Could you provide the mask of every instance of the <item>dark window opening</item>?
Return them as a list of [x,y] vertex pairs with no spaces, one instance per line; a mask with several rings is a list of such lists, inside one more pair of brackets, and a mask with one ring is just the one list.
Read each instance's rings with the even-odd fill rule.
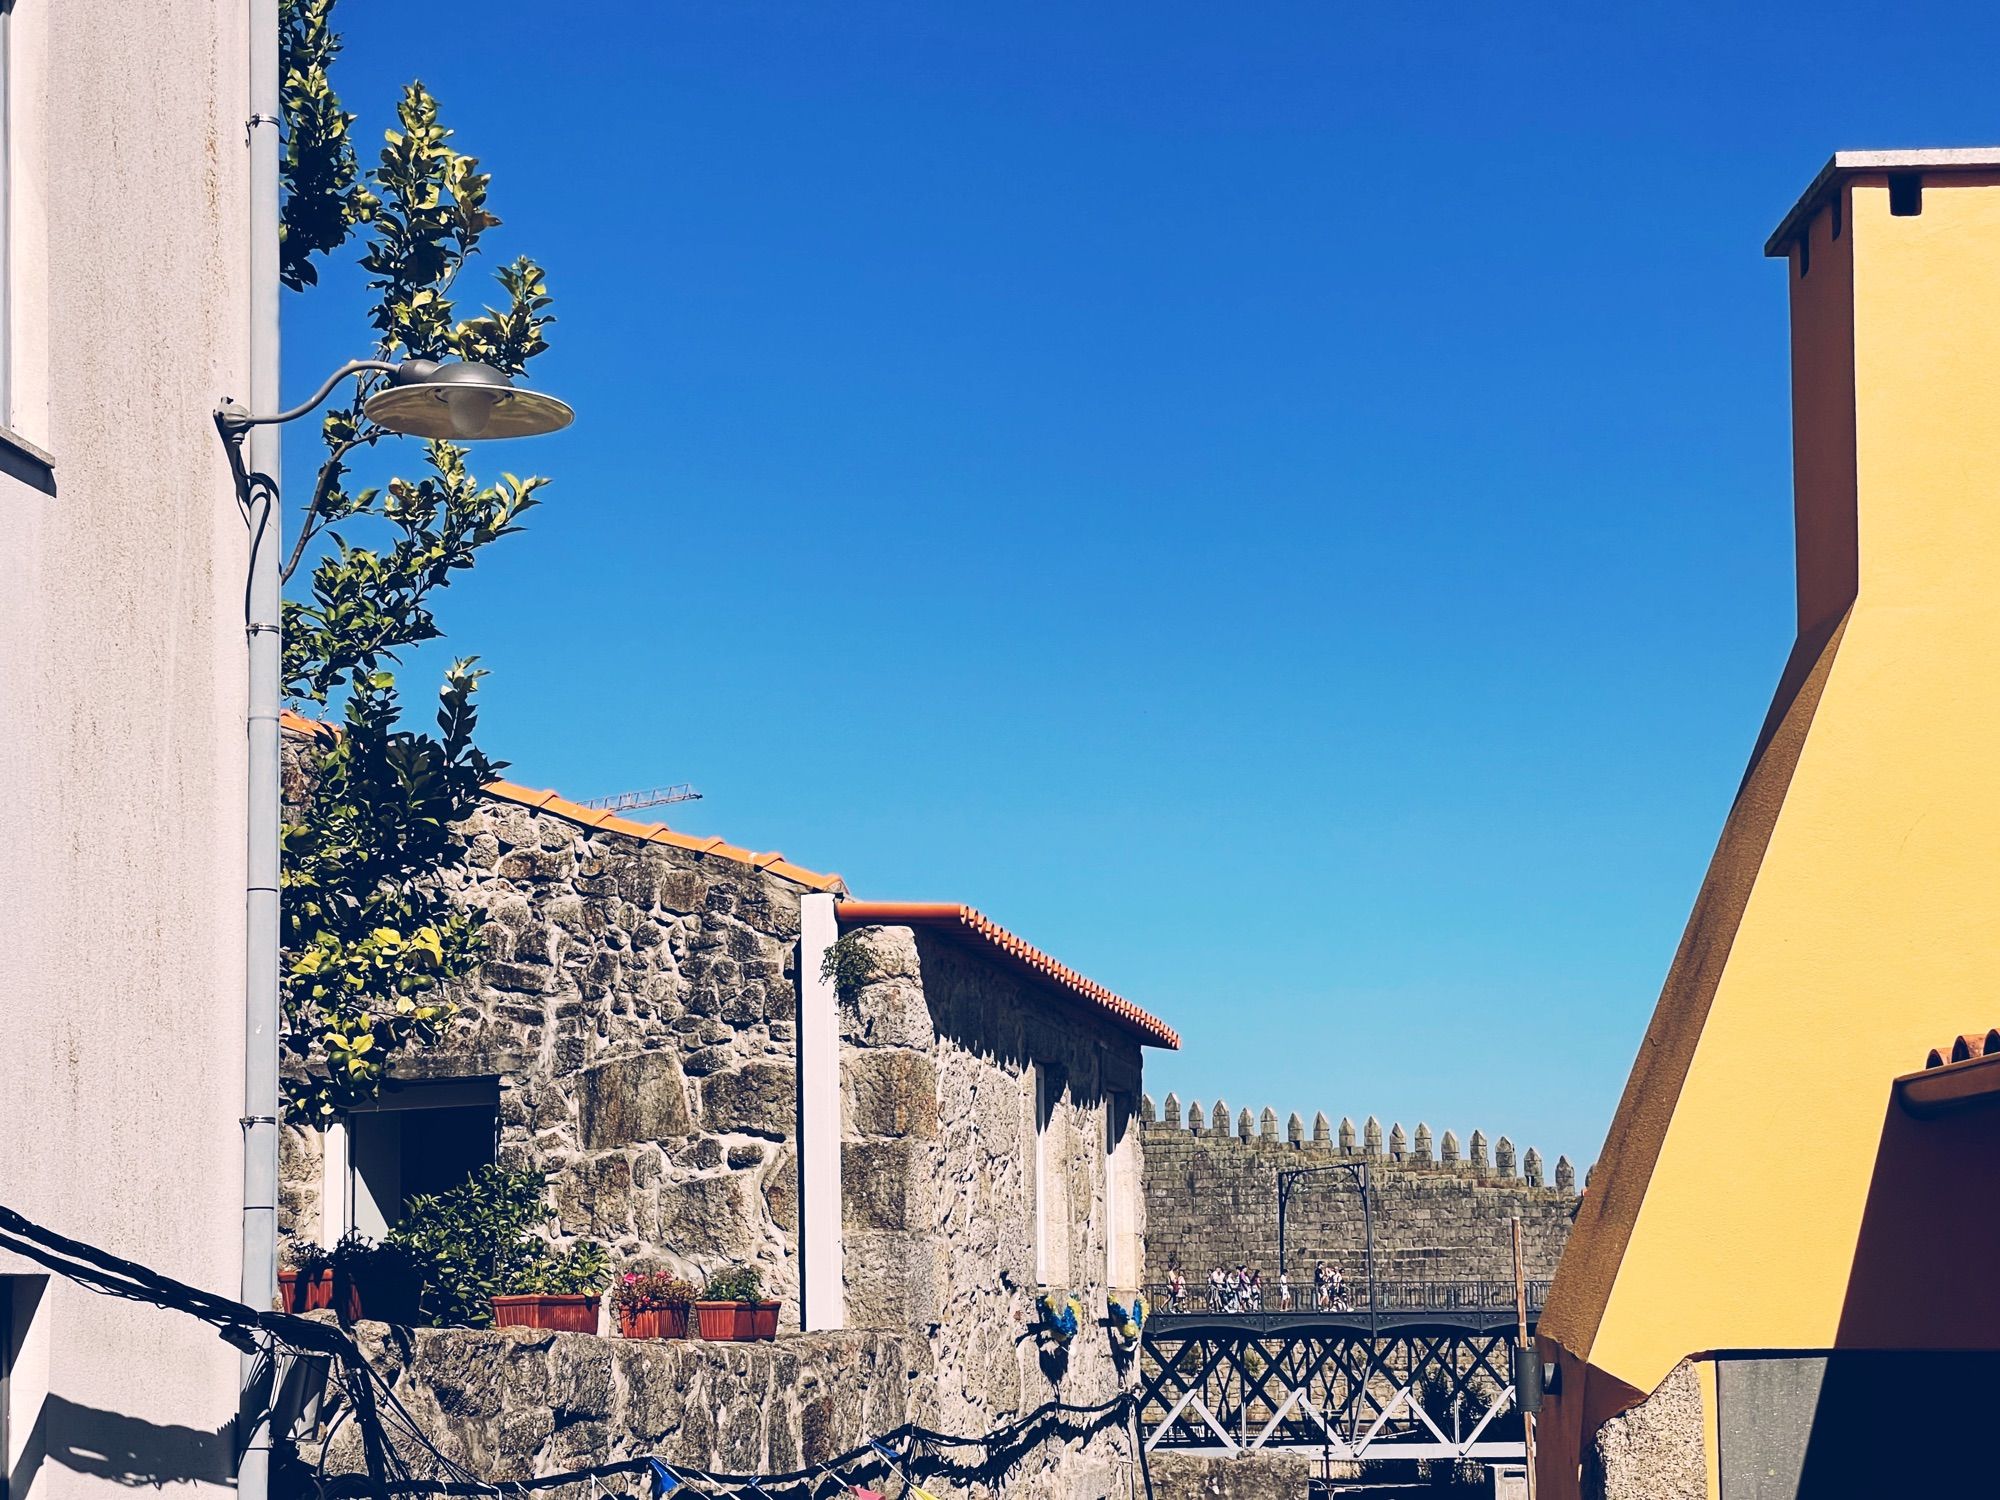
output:
[[397,1224],[411,1198],[450,1190],[496,1160],[498,1137],[498,1099],[495,1079],[407,1085],[384,1095],[376,1108],[355,1111],[348,1118],[348,1203],[344,1221],[372,1239]]
[[1797,242],[1799,274],[1802,279],[1809,274],[1810,266],[1810,225],[1801,233]]
[[1830,203],[1831,213],[1831,238],[1837,241],[1842,234],[1844,211],[1844,189],[1837,186]]
[[1919,216],[1922,211],[1922,191],[1923,181],[1920,172],[1890,173],[1888,180],[1891,215],[1900,217]]

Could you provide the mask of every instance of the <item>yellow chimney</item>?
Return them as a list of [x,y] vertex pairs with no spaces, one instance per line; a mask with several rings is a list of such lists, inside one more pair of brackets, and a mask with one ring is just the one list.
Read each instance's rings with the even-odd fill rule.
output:
[[[1539,1327],[1562,1382],[1543,1420],[1543,1496],[1576,1495],[1578,1466],[1601,1422],[1647,1397],[1683,1358],[1730,1350],[2000,1348],[2000,1308],[1968,1293],[2000,1260],[2000,1205],[1971,1208],[1950,1181],[2000,1146],[1995,1124],[1923,1123],[1898,1106],[1892,1083],[1957,1034],[2000,1025],[2000,150],[1837,154],[1765,247],[1786,262],[1791,301],[1799,633],[1620,1104]],[[1715,1479],[1715,1361],[1703,1361],[1707,1455]]]

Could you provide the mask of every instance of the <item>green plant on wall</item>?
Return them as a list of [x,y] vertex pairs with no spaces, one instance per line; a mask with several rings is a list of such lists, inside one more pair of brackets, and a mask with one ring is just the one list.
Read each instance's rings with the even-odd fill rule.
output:
[[[450,827],[470,811],[481,787],[501,767],[477,749],[475,692],[482,674],[468,657],[446,667],[433,731],[404,726],[395,668],[399,651],[442,636],[433,612],[442,591],[492,543],[515,531],[545,481],[508,475],[484,484],[467,470],[465,449],[442,441],[423,445],[423,473],[357,489],[348,463],[388,435],[365,419],[362,406],[384,377],[369,372],[333,403],[320,429],[325,450],[283,566],[287,585],[311,559],[304,597],[287,596],[283,609],[286,696],[340,726],[309,741],[282,835],[286,1045],[310,1079],[287,1094],[293,1116],[317,1123],[377,1094],[399,1054],[438,1042],[454,1011],[444,987],[479,963],[481,915],[449,899],[438,880],[466,858]],[[453,285],[498,221],[487,208],[489,177],[453,146],[435,100],[419,82],[405,87],[375,167],[360,171],[347,114],[330,78],[341,44],[332,27],[335,0],[283,0],[282,61],[285,128],[282,278],[296,292],[318,284],[316,261],[359,239],[378,358],[477,359],[517,376],[544,350],[550,303],[542,270],[526,258],[497,269],[498,305],[461,317]]]
[[821,964],[821,978],[834,986],[837,997],[844,1002],[852,1002],[861,989],[877,977],[876,961],[867,941],[864,928],[844,934],[825,950]]

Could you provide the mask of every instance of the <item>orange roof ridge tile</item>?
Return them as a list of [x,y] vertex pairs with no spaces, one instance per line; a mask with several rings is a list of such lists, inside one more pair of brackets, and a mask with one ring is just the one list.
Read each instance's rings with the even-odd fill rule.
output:
[[[733,845],[718,836],[702,837],[683,833],[664,824],[642,823],[620,817],[606,810],[589,808],[548,789],[535,789],[500,778],[484,785],[481,792],[490,799],[527,807],[595,830],[663,844],[763,869],[818,891],[845,894],[846,888],[841,876],[809,870],[790,861],[778,853],[763,854]],[[288,710],[280,712],[281,732],[303,736],[338,735],[338,726]]]
[[838,921],[850,925],[921,925],[963,930],[1034,976],[1051,981],[1055,987],[1105,1013],[1155,1045],[1178,1050],[1181,1039],[1173,1029],[1138,1006],[1057,961],[971,907],[953,903],[880,902],[845,899],[837,904]]

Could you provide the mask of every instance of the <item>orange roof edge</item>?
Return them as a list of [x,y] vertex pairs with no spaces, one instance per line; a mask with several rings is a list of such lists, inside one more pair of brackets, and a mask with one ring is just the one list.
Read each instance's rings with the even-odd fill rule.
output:
[[[782,854],[760,854],[733,846],[719,837],[696,837],[660,824],[648,824],[622,818],[604,810],[588,808],[553,791],[534,789],[499,778],[483,786],[482,793],[491,800],[519,805],[596,831],[656,842],[773,871],[794,882],[822,892],[844,893],[846,888],[841,876],[812,871],[786,860]],[[281,731],[303,736],[338,735],[340,727],[285,709],[280,714]]]
[[943,927],[966,935],[1030,977],[1086,1004],[1140,1035],[1146,1043],[1177,1051],[1181,1043],[1177,1032],[1141,1008],[1068,968],[969,906],[954,903],[862,901],[842,899],[836,906],[838,920],[845,925],[917,925]]

